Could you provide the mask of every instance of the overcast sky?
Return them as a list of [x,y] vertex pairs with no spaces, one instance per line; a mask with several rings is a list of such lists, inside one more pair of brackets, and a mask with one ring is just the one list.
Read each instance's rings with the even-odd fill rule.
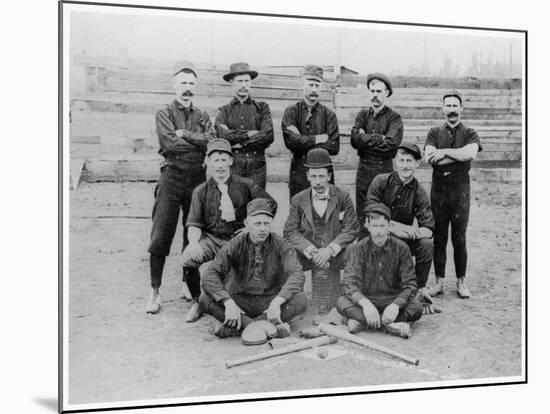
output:
[[[424,28],[378,24],[349,24],[341,22],[327,22],[247,16],[229,16],[214,14],[203,14],[179,11],[155,15],[154,11],[115,9],[109,13],[83,12],[72,11],[70,37],[72,55],[84,52],[91,55],[119,56],[121,51],[131,57],[141,57],[166,60],[187,60],[225,65],[235,61],[247,61],[252,65],[302,65],[308,63],[316,63],[320,65],[333,65],[337,62],[363,74],[375,71],[380,71],[392,74],[406,74],[410,65],[422,65],[425,60],[432,71],[439,70],[445,57],[452,59],[454,66],[462,72],[470,66],[473,52],[478,54],[484,63],[490,56],[494,62],[499,61],[508,65],[511,56],[513,64],[520,65],[523,59],[522,50],[523,42],[516,34],[436,28]],[[514,73],[517,78],[522,73]]]

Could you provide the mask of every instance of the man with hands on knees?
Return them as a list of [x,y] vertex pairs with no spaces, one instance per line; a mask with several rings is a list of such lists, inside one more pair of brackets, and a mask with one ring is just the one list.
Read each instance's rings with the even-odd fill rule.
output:
[[416,298],[416,280],[411,253],[405,242],[389,234],[391,216],[390,209],[382,203],[368,205],[365,209],[366,223],[371,235],[351,246],[347,258],[342,280],[343,295],[338,298],[337,309],[342,315],[348,318],[348,327],[351,333],[355,333],[365,328],[374,329],[384,328],[386,332],[406,338],[410,337],[411,331],[409,323],[418,320],[422,315],[422,305]]
[[433,300],[429,294],[426,285],[433,258],[433,247],[432,234],[434,227],[434,221],[427,193],[414,176],[422,158],[421,150],[417,145],[410,143],[404,143],[399,146],[395,159],[396,171],[389,173],[377,175],[373,180],[367,192],[366,204],[383,203],[391,210],[390,233],[407,243],[412,254],[415,258],[415,269],[418,292],[417,298],[423,303],[424,314],[440,313],[441,309],[433,304]]
[[221,322],[214,333],[221,338],[241,335],[242,342],[248,345],[263,343],[270,337],[276,336],[283,337],[290,335],[289,321],[306,310],[307,298],[303,291],[305,277],[294,248],[271,230],[276,210],[275,201],[259,198],[248,203],[245,223],[247,231],[240,234],[222,247],[203,276],[202,285],[204,291],[200,299],[201,307]]

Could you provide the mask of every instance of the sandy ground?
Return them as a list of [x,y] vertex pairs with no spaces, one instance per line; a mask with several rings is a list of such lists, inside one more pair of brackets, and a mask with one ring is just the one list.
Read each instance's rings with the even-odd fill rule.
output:
[[[220,340],[211,334],[216,322],[207,315],[191,325],[182,321],[190,304],[176,298],[181,285],[181,271],[177,265],[177,255],[181,247],[181,229],[179,229],[166,265],[162,289],[164,301],[162,311],[157,315],[145,315],[144,308],[149,293],[148,256],[147,250],[154,183],[113,183],[91,184],[82,183],[77,191],[71,191],[70,229],[69,312],[69,398],[70,404],[251,393],[277,391],[300,390],[514,376],[522,374],[521,192],[520,184],[490,184],[473,183],[471,213],[468,237],[469,255],[469,286],[475,296],[469,300],[457,299],[452,261],[448,265],[448,291],[436,302],[444,309],[442,314],[424,317],[413,326],[413,337],[407,340],[375,332],[365,332],[360,335],[393,349],[420,358],[420,365],[415,367],[371,350],[341,342],[331,346],[329,356],[343,350],[344,356],[328,360],[311,359],[296,353],[231,369],[225,369],[225,362],[267,350],[267,345],[246,348],[235,338]],[[277,198],[281,206],[288,204],[286,184],[268,184],[268,191]],[[294,336],[301,327],[310,326],[312,315],[308,313],[294,323]],[[277,216],[275,231],[280,232],[286,215],[282,210]]]

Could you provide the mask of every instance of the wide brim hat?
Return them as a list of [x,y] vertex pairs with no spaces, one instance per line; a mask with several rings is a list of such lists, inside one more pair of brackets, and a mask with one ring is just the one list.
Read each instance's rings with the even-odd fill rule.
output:
[[323,148],[315,148],[310,150],[307,154],[306,161],[303,165],[307,168],[326,168],[332,166],[332,161],[327,150]]
[[250,69],[248,63],[242,62],[238,62],[230,65],[229,73],[223,74],[223,79],[228,82],[234,77],[238,75],[249,74],[251,77],[251,79],[255,79],[258,75],[258,72]]
[[388,90],[388,97],[390,97],[393,93],[393,89],[392,84],[389,78],[385,75],[381,73],[372,73],[367,75],[367,87],[369,87],[371,81],[376,79],[377,80],[382,81],[386,86]]

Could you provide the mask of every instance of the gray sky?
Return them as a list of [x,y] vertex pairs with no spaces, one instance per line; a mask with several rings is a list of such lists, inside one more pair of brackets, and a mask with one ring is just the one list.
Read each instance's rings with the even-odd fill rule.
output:
[[445,56],[452,59],[454,67],[462,72],[470,67],[473,52],[478,54],[484,63],[490,56],[494,62],[499,61],[508,65],[511,50],[512,63],[517,66],[514,77],[522,76],[519,70],[522,60],[523,41],[509,34],[498,37],[488,36],[486,32],[454,31],[450,35],[439,29],[417,29],[409,26],[404,30],[392,26],[380,25],[358,28],[347,26],[343,23],[331,23],[342,27],[329,27],[311,23],[291,24],[280,21],[254,21],[251,16],[232,17],[230,21],[220,15],[210,14],[208,20],[197,18],[196,14],[181,11],[171,15],[137,14],[130,10],[124,14],[73,12],[71,20],[71,53],[80,53],[84,50],[90,55],[120,56],[121,50],[127,50],[128,56],[167,60],[187,59],[196,62],[211,62],[224,65],[234,61],[247,61],[253,65],[300,65],[308,63],[331,65],[336,64],[339,50],[341,58],[340,63],[363,74],[374,71],[380,71],[392,74],[406,74],[410,65],[422,65],[426,59],[430,70],[437,72],[442,65]]

